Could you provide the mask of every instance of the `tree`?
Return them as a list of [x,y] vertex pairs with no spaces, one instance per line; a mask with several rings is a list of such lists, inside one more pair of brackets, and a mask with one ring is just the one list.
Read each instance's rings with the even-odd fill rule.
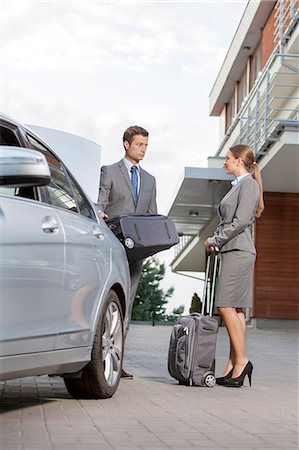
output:
[[151,320],[154,327],[156,321],[164,320],[165,316],[165,306],[168,302],[168,300],[173,294],[174,290],[173,286],[165,292],[158,286],[165,275],[165,267],[164,263],[160,263],[156,257],[150,257],[143,262],[142,272],[138,288],[133,307],[132,320],[148,321]]
[[173,310],[170,314],[166,316],[167,320],[167,321],[175,323],[178,319],[184,313],[184,309],[185,309],[184,305],[180,305],[179,307],[173,309]]
[[202,308],[202,304],[201,300],[198,295],[197,293],[194,293],[192,298],[191,305],[189,311],[190,314],[196,312],[202,313],[201,312]]

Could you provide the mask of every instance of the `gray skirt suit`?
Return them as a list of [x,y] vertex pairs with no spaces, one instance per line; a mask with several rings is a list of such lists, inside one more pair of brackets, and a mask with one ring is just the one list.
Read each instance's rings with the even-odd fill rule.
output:
[[255,218],[255,214],[259,201],[259,185],[249,173],[230,189],[221,201],[218,207],[218,213],[220,217],[220,222],[213,236],[208,239],[208,244],[219,248],[220,256],[220,267],[218,279],[217,294],[217,307],[230,307],[243,308],[252,306],[253,290],[253,274],[256,255],[256,250],[252,238],[252,225]]

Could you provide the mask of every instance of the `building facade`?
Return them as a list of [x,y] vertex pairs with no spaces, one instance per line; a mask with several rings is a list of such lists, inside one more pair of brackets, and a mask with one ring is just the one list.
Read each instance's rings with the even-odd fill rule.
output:
[[203,240],[214,231],[218,221],[216,209],[221,196],[230,189],[229,179],[221,168],[226,154],[231,146],[240,143],[251,145],[262,172],[265,196],[265,210],[261,218],[255,221],[254,236],[258,254],[255,270],[253,317],[261,324],[278,319],[299,320],[299,110],[298,106],[299,100],[299,0],[257,1],[250,0],[247,6],[210,94],[210,115],[219,117],[220,127],[220,145],[215,155],[208,159],[208,168],[186,168],[181,184],[168,213],[176,223],[182,237],[171,265],[173,271],[204,271],[205,259]]

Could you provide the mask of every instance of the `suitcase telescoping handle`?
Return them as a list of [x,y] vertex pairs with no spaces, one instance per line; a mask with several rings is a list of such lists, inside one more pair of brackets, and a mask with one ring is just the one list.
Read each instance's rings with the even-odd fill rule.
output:
[[[202,307],[201,314],[205,314],[205,307],[207,303],[207,311],[210,317],[212,317],[214,304],[215,290],[218,266],[218,260],[219,256],[218,253],[218,249],[214,249],[216,250],[209,254],[208,255],[205,275],[203,292]],[[208,297],[208,287],[210,287],[209,294],[209,300]],[[212,271],[211,276],[209,275]]]

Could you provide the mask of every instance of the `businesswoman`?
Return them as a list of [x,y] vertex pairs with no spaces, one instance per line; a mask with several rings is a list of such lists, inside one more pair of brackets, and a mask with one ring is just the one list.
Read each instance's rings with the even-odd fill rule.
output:
[[217,306],[226,326],[230,340],[230,353],[227,365],[223,376],[216,379],[217,384],[232,387],[242,387],[245,376],[248,376],[250,385],[253,366],[247,356],[245,346],[245,329],[246,331],[244,308],[252,306],[253,275],[256,253],[252,238],[252,227],[255,217],[259,217],[264,209],[262,180],[260,171],[251,148],[245,145],[235,145],[228,151],[224,165],[226,173],[235,175],[236,179],[232,183],[232,187],[219,204],[218,211],[221,220],[213,236],[208,238],[205,243],[206,250],[208,254],[216,248],[220,250],[220,267],[217,291]]

